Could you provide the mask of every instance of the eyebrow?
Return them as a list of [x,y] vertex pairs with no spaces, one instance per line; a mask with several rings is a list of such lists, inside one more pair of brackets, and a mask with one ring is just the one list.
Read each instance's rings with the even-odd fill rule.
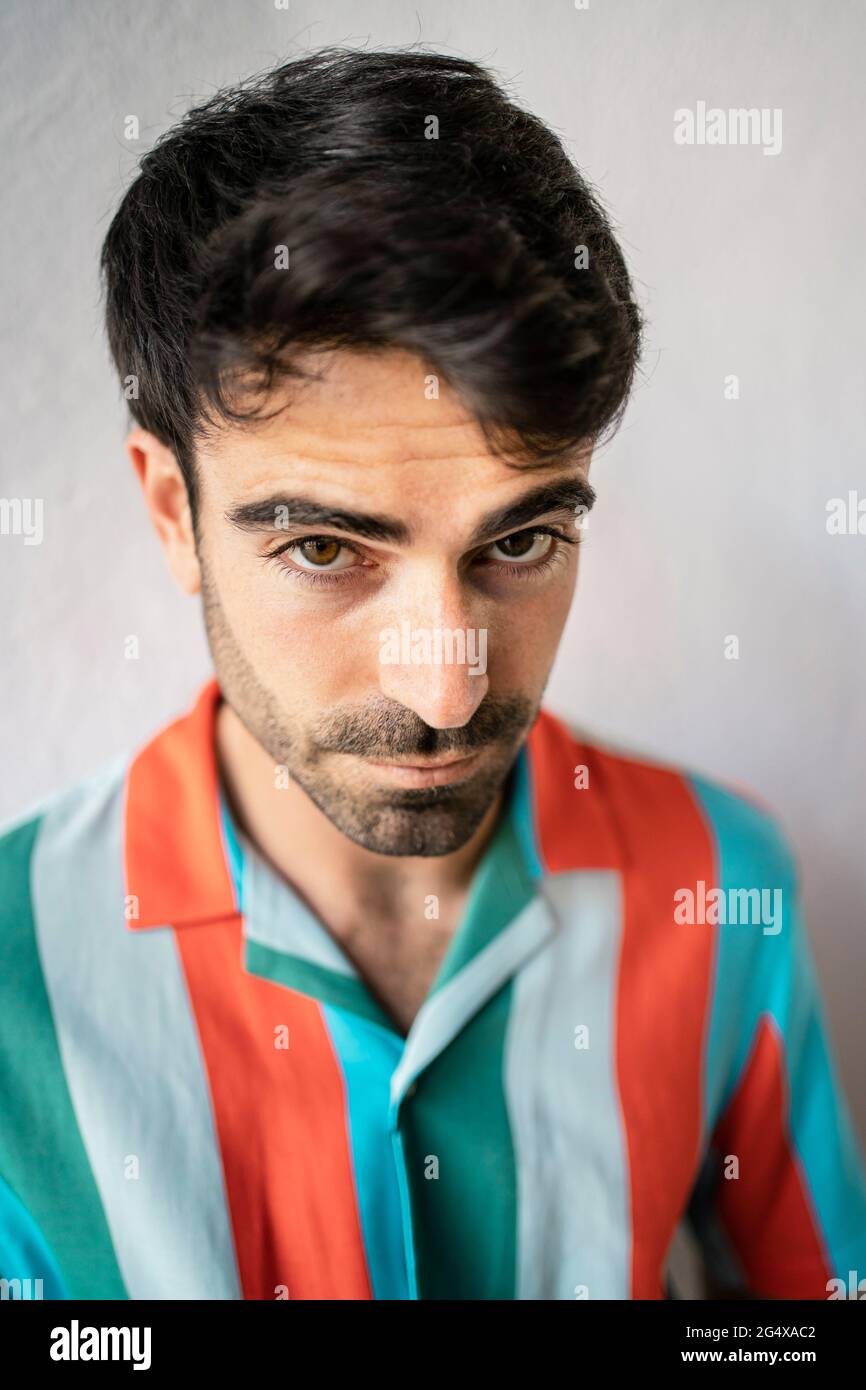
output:
[[512,503],[489,513],[483,518],[470,540],[470,545],[477,545],[526,526],[543,514],[559,511],[575,511],[579,505],[589,512],[596,499],[596,494],[587,481],[579,477],[570,477],[540,485]]
[[[360,512],[317,502],[311,498],[278,494],[255,502],[239,504],[225,512],[226,520],[236,528],[247,531],[275,531],[288,529],[278,523],[278,517],[287,515],[290,529],[324,527],[341,530],[369,540],[405,544],[412,539],[412,530],[405,522],[379,514]],[[488,513],[482,518],[469,540],[469,546],[476,546],[526,526],[543,514],[554,511],[573,511],[580,506],[589,512],[596,499],[596,493],[587,481],[580,477],[570,477],[539,485],[515,501]]]

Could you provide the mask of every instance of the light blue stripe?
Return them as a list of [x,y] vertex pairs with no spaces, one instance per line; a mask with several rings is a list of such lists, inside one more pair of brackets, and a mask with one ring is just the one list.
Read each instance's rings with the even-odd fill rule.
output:
[[241,1299],[241,1295],[221,1160],[204,1061],[172,928],[131,929],[124,916],[123,815],[126,788],[122,765],[114,766],[58,801],[43,822],[33,855],[33,897],[38,945],[71,1099],[105,1213],[120,1270],[131,1299]]
[[[66,1299],[70,1297],[57,1263],[40,1229],[30,1214],[9,1186],[0,1177],[0,1279],[29,1281],[28,1297],[47,1299]],[[39,1286],[37,1281],[42,1281],[38,1295],[35,1291]]]
[[359,977],[351,960],[284,878],[269,865],[256,848],[238,829],[221,788],[219,798],[221,837],[233,887],[236,909],[243,914],[243,932],[247,940],[284,955],[297,957],[311,964],[357,981]]
[[442,986],[425,999],[411,1025],[399,1065],[394,1072],[391,1085],[391,1115],[396,1113],[409,1087],[461,1031],[505,982],[520,971],[534,954],[539,952],[556,930],[556,922],[544,897],[536,896],[497,936]]
[[713,1003],[707,1048],[705,1139],[724,1112],[743,1073],[762,1015],[773,1018],[783,1043],[790,1099],[789,1113],[783,1117],[804,1172],[812,1204],[837,1277],[847,1277],[849,1268],[866,1269],[866,1178],[846,1099],[842,1090],[814,960],[803,917],[796,868],[789,847],[775,822],[758,808],[720,786],[693,776],[690,781],[715,837],[718,860],[718,887],[723,889],[782,889],[782,928],[776,935],[765,932],[761,923],[714,926],[717,941]]
[[353,964],[341,946],[293,889],[289,882],[273,869],[250,842],[242,839],[243,857],[241,900],[243,905],[243,930],[246,938],[283,955],[293,956],[356,982],[359,977]]
[[[517,1171],[517,1300],[573,1300],[584,1287],[590,1300],[625,1300],[631,1298],[631,1210],[627,1147],[616,1073],[616,991],[622,928],[622,888],[619,874],[605,869],[549,875],[541,889],[558,926],[549,946],[524,967],[514,982],[502,1069]],[[584,1024],[588,1030],[588,1047],[576,1048],[575,1029]]]
[[404,1040],[373,1023],[337,1006],[323,1005],[322,1010],[345,1078],[349,1131],[357,1196],[371,1282],[375,1299],[406,1300],[409,1296],[399,1184],[388,1121],[391,1076],[402,1050]]

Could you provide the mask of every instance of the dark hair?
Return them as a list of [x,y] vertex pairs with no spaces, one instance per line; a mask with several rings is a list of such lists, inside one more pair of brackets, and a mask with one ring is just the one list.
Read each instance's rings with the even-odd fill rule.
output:
[[[369,52],[329,47],[219,92],[186,114],[146,155],[107,232],[101,254],[109,344],[118,372],[140,382],[130,413],[176,453],[195,510],[194,444],[212,421],[239,421],[261,414],[261,406],[239,407],[237,387],[265,397],[279,378],[302,375],[291,349],[401,347],[415,352],[450,384],[478,420],[491,449],[541,466],[614,427],[625,408],[639,354],[641,323],[624,260],[600,203],[551,130],[512,102],[487,70],[472,61],[410,50]],[[289,270],[276,268],[280,246],[288,247]]]

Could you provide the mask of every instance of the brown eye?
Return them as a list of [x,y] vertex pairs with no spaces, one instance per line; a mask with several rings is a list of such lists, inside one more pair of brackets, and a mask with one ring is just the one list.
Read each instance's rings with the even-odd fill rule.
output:
[[328,537],[315,537],[300,542],[297,548],[297,553],[317,567],[329,566],[338,558],[343,547],[338,540]]
[[359,553],[350,543],[331,536],[310,535],[288,542],[271,555],[270,559],[286,556],[278,561],[282,568],[296,572],[300,571],[311,577],[317,573],[321,574],[323,582],[326,578],[342,576],[344,572],[363,569]]
[[510,558],[522,558],[531,550],[535,541],[535,536],[530,532],[522,532],[510,537],[505,538],[497,543],[500,549]]
[[535,562],[546,558],[555,544],[553,537],[543,532],[523,531],[504,538],[494,543],[491,549],[501,553],[491,558],[504,559],[513,562]]

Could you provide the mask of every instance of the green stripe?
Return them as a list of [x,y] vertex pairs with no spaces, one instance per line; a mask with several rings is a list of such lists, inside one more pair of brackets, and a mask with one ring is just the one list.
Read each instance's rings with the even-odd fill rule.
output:
[[[516,1284],[516,1166],[502,1078],[505,1036],[513,986],[509,980],[417,1080],[417,1092],[402,1102],[399,1123],[405,1147],[407,1177],[411,1195],[419,1299],[514,1300]],[[431,1157],[438,1160],[438,1178],[427,1177]]]
[[116,1260],[105,1215],[77,1123],[66,1080],[35,938],[30,889],[30,859],[41,821],[41,816],[7,833],[0,841],[0,1093],[4,1097],[0,1132],[0,1173],[35,1221],[56,1258],[72,1298],[125,1299],[127,1295]]
[[398,1032],[395,1022],[376,1002],[363,983],[357,978],[341,974],[297,956],[277,951],[250,938],[246,938],[244,948],[244,968],[250,973],[273,981],[323,1002],[345,1008],[369,1020],[379,1024],[393,1033]]
[[[516,1282],[516,1229],[517,1195],[516,1163],[503,1080],[503,1061],[512,994],[512,980],[503,985],[418,1078],[415,1093],[404,1099],[399,1116],[412,1203],[418,1289],[420,1299],[515,1299]],[[509,795],[509,812],[502,818],[475,875],[463,920],[451,943],[430,992],[440,989],[497,937],[535,897],[536,888],[514,820],[515,796]],[[439,1178],[428,1177],[431,1157],[439,1160]]]

